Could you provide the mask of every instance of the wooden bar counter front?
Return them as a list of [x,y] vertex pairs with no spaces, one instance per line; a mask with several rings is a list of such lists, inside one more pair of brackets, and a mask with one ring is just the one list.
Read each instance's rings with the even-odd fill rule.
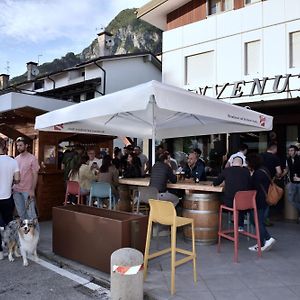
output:
[[[220,193],[224,191],[222,186],[212,186],[212,181],[206,181],[195,183],[187,179],[174,184],[168,182],[167,187],[171,189],[181,189],[185,190],[185,196],[183,202],[183,206],[182,217],[194,218],[196,242],[202,244],[212,244],[217,241],[218,227],[218,216],[220,203],[219,198]],[[149,186],[149,178],[123,178],[118,181],[122,184],[132,186]],[[191,232],[190,228],[184,228],[184,234],[185,238],[190,239],[191,237]]]

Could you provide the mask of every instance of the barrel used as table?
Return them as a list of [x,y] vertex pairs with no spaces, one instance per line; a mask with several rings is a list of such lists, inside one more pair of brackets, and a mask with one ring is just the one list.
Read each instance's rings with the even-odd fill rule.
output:
[[[183,217],[191,218],[194,219],[195,233],[195,239],[197,243],[204,244],[211,244],[216,243],[218,235],[218,216],[220,203],[218,194],[211,192],[203,192],[199,193],[186,193],[183,203]],[[185,238],[190,239],[192,238],[190,226],[185,226],[184,230],[184,234]]]

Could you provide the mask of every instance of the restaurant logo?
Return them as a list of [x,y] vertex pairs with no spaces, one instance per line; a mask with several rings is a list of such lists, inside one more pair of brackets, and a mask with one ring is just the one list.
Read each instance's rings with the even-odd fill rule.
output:
[[265,127],[266,119],[266,117],[261,115],[259,117],[259,122],[261,126]]
[[64,124],[57,124],[59,125],[54,125],[53,129],[54,127],[54,130],[60,131],[63,130],[64,126]]

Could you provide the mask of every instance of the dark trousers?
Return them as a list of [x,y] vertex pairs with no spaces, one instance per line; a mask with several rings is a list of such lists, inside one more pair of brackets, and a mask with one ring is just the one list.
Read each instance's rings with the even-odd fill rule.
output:
[[[12,197],[11,197],[7,199],[0,199],[0,211],[1,227],[6,226],[9,222],[13,220],[13,215],[14,203]],[[0,251],[3,251],[2,244],[2,237],[0,233]]]
[[262,248],[264,245],[266,240],[270,239],[271,236],[270,235],[266,228],[264,221],[265,221],[265,217],[266,211],[268,208],[268,207],[266,208],[259,208],[258,211],[258,216],[259,228],[261,244]]
[[[265,243],[265,241],[271,238],[270,234],[269,233],[266,228],[264,221],[265,221],[265,214],[268,207],[264,208],[258,208],[257,211],[258,215],[259,231],[260,235],[261,247],[263,247]],[[253,225],[254,227],[254,223],[253,210],[251,213],[251,222]]]

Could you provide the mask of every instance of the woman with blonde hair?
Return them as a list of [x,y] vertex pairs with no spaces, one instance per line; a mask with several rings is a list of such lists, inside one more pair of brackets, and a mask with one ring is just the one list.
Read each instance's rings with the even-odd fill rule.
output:
[[91,186],[92,181],[95,181],[97,178],[97,169],[94,165],[90,166],[86,163],[88,163],[88,158],[84,156],[80,158],[82,159],[77,160],[74,164],[72,168],[69,173],[68,179],[71,181],[75,181],[79,183],[80,187],[81,195],[85,196],[89,194]]

